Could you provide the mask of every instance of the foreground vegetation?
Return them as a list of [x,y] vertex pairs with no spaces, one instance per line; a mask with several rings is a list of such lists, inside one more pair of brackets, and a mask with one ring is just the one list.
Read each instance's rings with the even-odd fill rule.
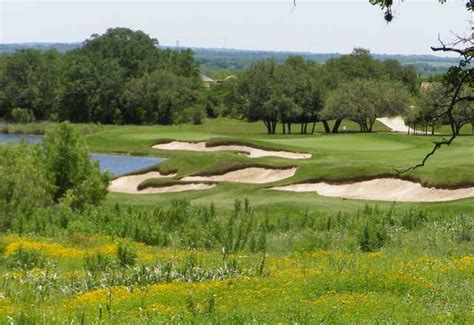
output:
[[[0,184],[0,203],[2,214],[0,246],[0,323],[154,323],[245,323],[252,322],[315,323],[365,323],[374,321],[404,323],[471,323],[474,319],[474,244],[473,199],[431,204],[380,204],[320,197],[314,194],[269,193],[268,184],[256,185],[224,183],[210,190],[156,195],[108,194],[104,201],[107,176],[99,174],[97,166],[89,162],[85,142],[92,150],[165,156],[169,158],[157,168],[164,172],[175,170],[179,177],[198,173],[210,173],[255,164],[270,166],[298,165],[297,175],[280,183],[317,179],[345,180],[356,177],[366,177],[391,172],[394,165],[411,163],[431,141],[431,137],[380,134],[302,135],[266,135],[258,124],[218,118],[200,126],[124,127],[98,128],[65,124],[53,125],[41,145],[0,146],[0,173],[7,181]],[[448,187],[472,182],[472,137],[465,136],[435,157],[432,164],[409,175],[424,182]],[[252,159],[229,152],[168,152],[151,149],[151,145],[164,139],[207,140],[212,145],[232,142],[247,143],[260,147],[312,153],[312,159],[292,160],[271,157]],[[384,126],[376,123],[375,130],[384,130]]]
[[34,219],[24,221],[21,229],[13,228],[11,234],[2,238],[0,320],[16,323],[33,322],[123,322],[144,323],[152,321],[169,322],[227,323],[262,322],[309,323],[316,322],[339,323],[375,321],[403,323],[424,322],[470,324],[474,319],[474,282],[473,220],[471,215],[434,214],[415,209],[394,211],[368,207],[357,212],[337,214],[295,212],[290,216],[255,213],[248,202],[236,201],[232,213],[219,213],[212,207],[194,207],[182,201],[175,202],[168,208],[146,209],[121,207],[92,209],[79,216],[65,210],[36,215]]

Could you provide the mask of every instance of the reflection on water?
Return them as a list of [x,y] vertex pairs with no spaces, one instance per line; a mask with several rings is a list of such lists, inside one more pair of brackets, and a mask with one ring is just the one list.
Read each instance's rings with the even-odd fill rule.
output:
[[31,135],[11,134],[0,134],[0,143],[5,142],[19,142],[22,140],[26,141],[26,142],[31,144],[40,142],[42,138],[42,136],[38,135]]
[[[157,165],[164,160],[163,158],[153,157],[145,157],[121,155],[116,155],[92,153],[91,156],[92,159],[99,162],[100,167],[102,171],[108,171],[115,176],[119,176],[131,173]],[[1,134],[0,134],[0,143],[13,142],[19,142],[23,140],[31,144],[41,142],[42,136],[36,135]]]

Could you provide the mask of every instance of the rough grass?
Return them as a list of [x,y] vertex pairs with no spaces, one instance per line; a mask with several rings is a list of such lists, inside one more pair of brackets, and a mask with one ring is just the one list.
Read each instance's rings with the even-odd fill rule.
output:
[[[53,122],[35,122],[23,124],[11,123],[0,122],[0,133],[13,134],[23,134],[44,135],[47,129],[58,123]],[[74,124],[80,134],[86,135],[111,129],[118,127],[119,126],[113,125],[108,125],[89,123],[87,124]]]
[[214,182],[200,181],[199,182],[195,181],[183,181],[175,179],[154,178],[150,178],[150,179],[145,180],[136,187],[139,191],[143,190],[147,188],[159,188],[177,185],[198,184],[215,184]]
[[[376,320],[385,323],[445,323],[468,324],[473,322],[474,255],[467,242],[457,241],[451,231],[461,225],[455,220],[445,227],[442,223],[430,228],[430,220],[412,223],[407,220],[401,230],[392,234],[390,242],[380,250],[367,253],[361,252],[355,247],[344,250],[330,246],[322,248],[330,233],[337,237],[338,232],[353,226],[346,217],[323,223],[317,233],[301,233],[301,237],[296,238],[295,252],[287,254],[241,252],[224,255],[218,251],[176,249],[145,245],[117,238],[77,233],[54,238],[9,235],[2,239],[4,247],[1,258],[11,259],[21,246],[22,250],[40,252],[46,261],[45,265],[29,270],[7,269],[4,263],[0,264],[1,295],[0,304],[0,323],[169,323],[288,323],[372,323]],[[136,253],[136,265],[120,266],[117,251],[120,246]],[[436,245],[432,239],[443,241],[444,245]],[[271,243],[281,240],[282,236],[270,239]]]
[[235,161],[227,160],[218,162],[199,171],[191,176],[209,176],[222,175],[230,172],[244,169],[249,168],[256,168],[271,169],[280,170],[289,169],[297,167],[296,165],[275,165],[260,163],[255,163],[243,161]]

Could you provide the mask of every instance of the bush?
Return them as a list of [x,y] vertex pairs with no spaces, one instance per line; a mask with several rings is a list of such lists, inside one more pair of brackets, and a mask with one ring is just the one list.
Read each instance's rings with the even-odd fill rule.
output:
[[98,253],[98,254],[91,256],[85,256],[84,259],[84,269],[90,272],[104,271],[111,267],[113,265],[113,261],[105,255]]
[[119,262],[122,267],[131,266],[135,265],[137,257],[136,253],[129,247],[128,246],[124,244],[120,244],[117,249],[117,255]]
[[31,123],[34,119],[32,114],[30,110],[19,108],[14,108],[13,110],[12,108],[11,114],[12,118],[15,123]]
[[205,111],[203,107],[199,105],[195,106],[194,106],[192,110],[192,121],[193,125],[201,125],[206,115]]
[[373,223],[366,222],[364,226],[360,231],[358,237],[358,243],[361,250],[365,252],[371,252],[376,250],[382,247],[386,241],[388,237],[388,233],[383,224],[378,225],[374,225]]
[[8,269],[13,270],[13,269],[28,270],[35,268],[40,268],[44,266],[46,262],[45,257],[35,250],[26,250],[21,247],[6,259],[6,265]]
[[61,123],[48,130],[41,145],[46,172],[53,190],[52,192],[55,202],[62,202],[67,206],[77,209],[81,209],[88,205],[98,205],[105,197],[107,193],[107,187],[110,179],[107,173],[101,173],[98,163],[91,161],[89,156],[89,152],[85,142],[80,136],[78,132],[68,123]]

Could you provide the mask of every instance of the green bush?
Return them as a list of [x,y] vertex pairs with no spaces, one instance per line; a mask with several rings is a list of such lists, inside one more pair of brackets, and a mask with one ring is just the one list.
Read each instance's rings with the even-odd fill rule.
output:
[[35,268],[42,268],[46,263],[46,259],[42,254],[35,250],[30,250],[24,249],[21,247],[14,252],[14,253],[7,257],[6,262],[7,269],[14,270],[12,269],[29,270]]
[[113,261],[108,257],[102,254],[98,253],[98,254],[91,256],[85,256],[84,259],[84,269],[90,272],[93,272],[104,271],[113,266]]
[[98,205],[105,197],[107,193],[107,188],[110,178],[108,174],[101,172],[98,163],[90,160],[89,153],[85,140],[81,138],[78,132],[73,126],[68,123],[61,123],[50,128],[46,134],[41,144],[43,159],[55,202],[60,202],[74,209],[81,209],[88,205]]
[[12,108],[11,114],[13,121],[17,123],[31,123],[34,119],[32,114],[30,110],[19,108],[14,108],[13,110]]
[[385,243],[388,238],[388,234],[386,229],[383,224],[375,224],[367,221],[364,226],[360,230],[358,237],[358,243],[361,250],[365,252],[372,252],[384,246]]
[[198,125],[202,124],[203,120],[205,119],[206,113],[203,107],[199,105],[197,105],[193,107],[192,112],[192,122],[194,125]]
[[132,266],[136,264],[137,255],[128,245],[124,244],[120,244],[117,249],[117,257],[119,261],[120,266],[124,267],[128,266]]

